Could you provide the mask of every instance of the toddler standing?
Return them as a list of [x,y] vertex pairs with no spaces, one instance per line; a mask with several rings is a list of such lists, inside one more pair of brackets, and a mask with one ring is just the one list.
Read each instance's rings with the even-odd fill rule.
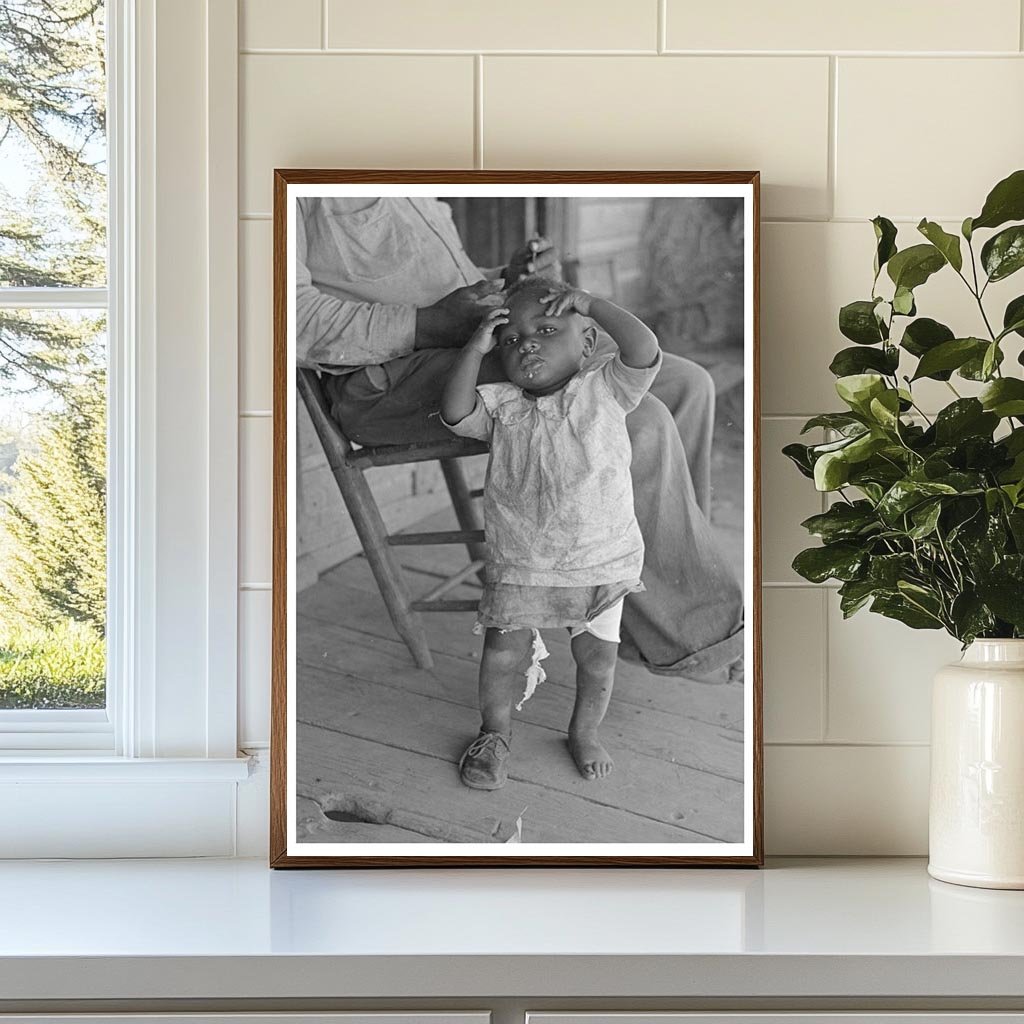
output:
[[[576,670],[576,699],[568,730],[569,749],[581,775],[591,780],[609,775],[614,763],[597,735],[611,697],[624,596],[642,588],[643,543],[634,514],[626,415],[639,404],[660,368],[661,356],[656,337],[639,319],[610,301],[546,278],[531,276],[508,289],[504,306],[490,310],[465,346],[444,391],[440,413],[455,434],[487,440],[492,445],[484,492],[485,535],[488,547],[484,591],[478,610],[478,626],[485,634],[479,681],[481,729],[460,760],[460,779],[469,787],[493,791],[507,782],[513,697],[526,675],[528,695],[544,674],[538,663],[546,654],[538,629],[546,627],[568,627]],[[482,359],[495,347],[508,382],[476,386]],[[618,354],[583,368],[597,341],[597,323],[618,345]]]

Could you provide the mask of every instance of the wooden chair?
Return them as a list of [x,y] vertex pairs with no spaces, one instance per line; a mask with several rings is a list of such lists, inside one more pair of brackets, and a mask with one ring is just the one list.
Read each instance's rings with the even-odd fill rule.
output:
[[[319,378],[313,370],[297,369],[297,388],[311,419],[394,626],[419,667],[431,669],[433,662],[420,612],[476,610],[477,601],[444,599],[445,595],[473,575],[479,575],[484,563],[484,536],[482,520],[472,501],[480,492],[470,491],[457,459],[488,452],[487,443],[455,436],[439,441],[390,446],[353,448],[333,418]],[[460,529],[452,531],[388,534],[377,504],[363,473],[365,468],[439,460]],[[397,545],[465,544],[471,561],[421,597],[414,599],[391,548]]]

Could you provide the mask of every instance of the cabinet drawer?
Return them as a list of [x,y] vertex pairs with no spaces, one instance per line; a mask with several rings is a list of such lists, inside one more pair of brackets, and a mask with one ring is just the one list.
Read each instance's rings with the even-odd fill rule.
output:
[[257,1013],[241,1014],[219,1013],[117,1014],[84,1014],[0,1015],[0,1024],[490,1024],[490,1012],[433,1011],[429,1012],[380,1012],[360,1011],[329,1013]]
[[1024,1024],[1024,1014],[996,1012],[978,1013],[960,1011],[917,1013],[851,1012],[712,1013],[705,1012],[687,1013],[617,1013],[527,1013],[527,1024]]

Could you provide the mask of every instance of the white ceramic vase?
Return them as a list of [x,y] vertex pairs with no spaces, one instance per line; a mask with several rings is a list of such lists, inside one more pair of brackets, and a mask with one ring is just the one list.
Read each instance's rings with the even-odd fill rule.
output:
[[959,662],[939,670],[933,685],[930,810],[929,873],[942,881],[987,888],[1024,889],[1024,640],[978,640],[971,644]]

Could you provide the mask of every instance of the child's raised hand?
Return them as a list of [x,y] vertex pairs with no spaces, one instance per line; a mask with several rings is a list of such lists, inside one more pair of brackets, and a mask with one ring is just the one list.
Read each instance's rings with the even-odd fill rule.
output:
[[496,307],[486,313],[467,343],[467,348],[472,348],[484,355],[489,352],[497,345],[494,333],[498,327],[509,322],[509,309],[504,307]]
[[584,316],[588,316],[589,314],[592,297],[588,292],[575,288],[555,288],[540,298],[541,304],[545,305],[545,310],[548,316],[560,316],[567,312],[574,311]]

